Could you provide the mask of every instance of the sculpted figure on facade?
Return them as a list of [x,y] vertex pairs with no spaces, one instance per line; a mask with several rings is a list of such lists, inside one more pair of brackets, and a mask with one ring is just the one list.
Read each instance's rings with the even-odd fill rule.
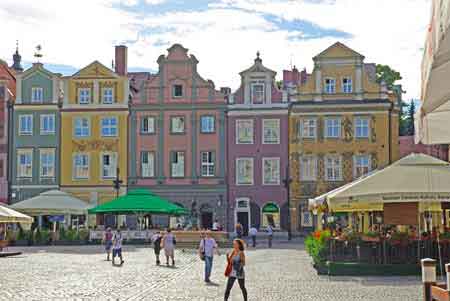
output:
[[351,142],[353,138],[353,131],[352,126],[353,126],[351,121],[349,117],[345,117],[343,121],[344,137],[344,141],[349,142]]

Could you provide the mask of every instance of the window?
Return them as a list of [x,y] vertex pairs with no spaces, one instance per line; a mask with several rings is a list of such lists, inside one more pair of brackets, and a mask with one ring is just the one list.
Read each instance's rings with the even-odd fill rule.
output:
[[236,161],[236,184],[239,185],[253,185],[253,158],[237,158]]
[[325,159],[325,180],[328,181],[341,181],[342,179],[342,161],[340,156],[326,156]]
[[280,183],[280,159],[278,158],[263,158],[263,184],[266,185],[279,185]]
[[31,178],[32,176],[32,168],[33,154],[33,150],[31,149],[21,149],[17,151],[18,164],[17,169],[17,173],[18,177],[23,178],[21,177],[27,178]]
[[31,102],[35,103],[39,103],[43,102],[43,88],[41,87],[32,87],[31,92]]
[[91,101],[91,89],[89,88],[79,88],[78,91],[78,96],[79,104],[89,104]]
[[181,116],[176,116],[178,117],[171,117],[171,124],[170,122],[171,133],[176,134],[184,133],[185,131],[185,117]]
[[358,178],[370,172],[371,167],[370,166],[370,156],[368,155],[357,155],[355,156],[354,157],[354,178]]
[[74,136],[77,137],[86,137],[90,136],[90,122],[88,118],[80,117],[81,118],[76,118],[74,122],[75,123],[74,130]]
[[154,152],[147,151],[143,151],[141,154],[141,176],[144,177],[154,177],[155,175],[155,168],[154,163],[155,159]]
[[355,119],[355,137],[358,138],[368,138],[369,136],[369,120],[370,119],[366,118],[359,117]]
[[55,132],[55,116],[54,114],[51,114],[47,115],[41,115],[40,118],[40,133],[41,135],[45,135],[54,134]]
[[206,152],[201,152],[201,176],[206,177],[211,177],[215,175],[215,153],[210,151]]
[[51,177],[55,177],[55,150],[53,149],[40,149],[40,177],[47,177],[47,178]]
[[215,117],[213,116],[201,116],[200,121],[201,133],[214,133],[215,131]]
[[115,153],[104,153],[101,155],[102,169],[102,178],[107,179],[114,178],[116,177],[117,163],[117,154]]
[[341,122],[340,118],[329,118],[325,119],[325,137],[330,138],[340,138],[341,136]]
[[172,91],[173,93],[173,97],[182,97],[183,95],[183,86],[179,84],[175,84],[177,85],[173,85]]
[[151,134],[155,133],[155,117],[150,117],[146,116],[148,117],[143,117],[141,120],[141,133],[146,134]]
[[76,179],[88,179],[89,177],[89,155],[87,154],[76,154],[74,157],[73,165],[74,177]]
[[118,131],[117,128],[118,124],[117,117],[108,117],[106,118],[102,118],[101,121],[101,133],[103,137],[113,137],[117,136]]
[[299,132],[301,137],[306,138],[314,138],[316,137],[316,133],[317,123],[316,119],[310,118],[306,119],[303,119],[300,123],[300,130]]
[[108,88],[104,88],[102,89],[103,91],[102,96],[103,94],[103,104],[112,104],[114,100],[114,97],[113,88],[109,87]]
[[171,152],[171,176],[174,177],[184,177],[185,169],[185,153],[181,151],[175,151]]
[[4,177],[4,160],[2,159],[0,159],[0,177]]
[[317,158],[314,156],[302,156],[300,159],[300,180],[307,181],[314,181],[316,180],[317,172]]
[[264,119],[263,122],[263,144],[279,144],[280,142],[280,120],[278,119]]
[[351,77],[344,77],[342,80],[342,89],[343,93],[352,93],[352,81]]
[[334,94],[335,92],[335,79],[333,78],[326,78],[325,81],[325,93],[330,94]]
[[33,133],[33,116],[31,115],[19,115],[19,135],[32,135]]
[[251,120],[236,120],[236,144],[253,144],[253,120],[249,119]]
[[264,84],[254,83],[252,84],[251,85],[251,99],[252,103],[264,103],[265,97],[264,88]]

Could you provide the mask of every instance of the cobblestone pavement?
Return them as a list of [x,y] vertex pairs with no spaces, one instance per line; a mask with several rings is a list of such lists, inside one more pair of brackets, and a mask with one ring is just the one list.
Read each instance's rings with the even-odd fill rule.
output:
[[[203,300],[222,300],[225,287],[225,278],[223,274],[225,263],[225,256],[215,257],[212,279],[215,284],[206,286],[202,280],[203,265],[192,250],[183,252],[179,249],[176,253],[176,268],[158,267],[154,265],[153,250],[142,246],[124,246],[125,264],[121,267],[112,267],[111,262],[106,262],[101,246],[60,246],[58,247],[33,247],[20,249],[10,248],[10,250],[23,250],[24,254],[16,257],[0,258],[0,300],[146,300]],[[276,249],[267,249],[247,250],[246,282],[250,300],[377,300],[387,301],[392,300],[421,300],[421,286],[419,277],[338,277],[318,276],[312,268],[309,258],[301,244],[280,244]],[[243,300],[237,282],[229,300]]]

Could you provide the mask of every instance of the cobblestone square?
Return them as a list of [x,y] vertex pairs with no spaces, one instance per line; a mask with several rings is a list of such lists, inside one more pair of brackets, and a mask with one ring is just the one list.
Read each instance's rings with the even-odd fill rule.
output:
[[[0,300],[163,300],[223,300],[226,279],[223,275],[225,264],[225,256],[215,257],[212,279],[213,285],[205,285],[202,277],[203,265],[193,250],[176,250],[176,267],[155,266],[152,249],[147,246],[124,246],[125,264],[121,267],[113,267],[110,262],[106,262],[102,246],[59,246],[48,247],[10,248],[10,250],[20,250],[24,252],[21,256],[5,258],[0,258]],[[399,300],[421,300],[421,286],[419,277],[338,277],[318,276],[311,266],[309,257],[301,244],[280,244],[277,248],[271,249],[261,248],[247,251],[246,283],[249,294],[249,300],[375,300]],[[229,300],[243,300],[237,283]]]

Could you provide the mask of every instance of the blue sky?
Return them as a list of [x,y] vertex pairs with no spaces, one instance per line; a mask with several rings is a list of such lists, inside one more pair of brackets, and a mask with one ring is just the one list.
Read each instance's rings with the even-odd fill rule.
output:
[[420,66],[427,25],[430,17],[430,0],[188,0],[33,0],[1,0],[0,5],[0,17],[4,22],[2,29],[3,45],[0,50],[0,57],[10,62],[17,39],[26,65],[33,61],[34,46],[41,44],[43,48],[43,61],[53,71],[69,74],[97,59],[109,67],[114,54],[113,45],[126,44],[129,48],[129,65],[131,70],[157,70],[156,60],[172,43],[181,43],[200,60],[199,71],[205,78],[214,80],[217,87],[229,86],[235,89],[239,83],[238,73],[252,64],[256,51],[260,51],[265,65],[278,72],[279,79],[283,70],[292,64],[312,70],[312,57],[338,40],[366,56],[366,61],[387,64],[401,72],[406,93],[405,98],[418,98],[420,94]]

